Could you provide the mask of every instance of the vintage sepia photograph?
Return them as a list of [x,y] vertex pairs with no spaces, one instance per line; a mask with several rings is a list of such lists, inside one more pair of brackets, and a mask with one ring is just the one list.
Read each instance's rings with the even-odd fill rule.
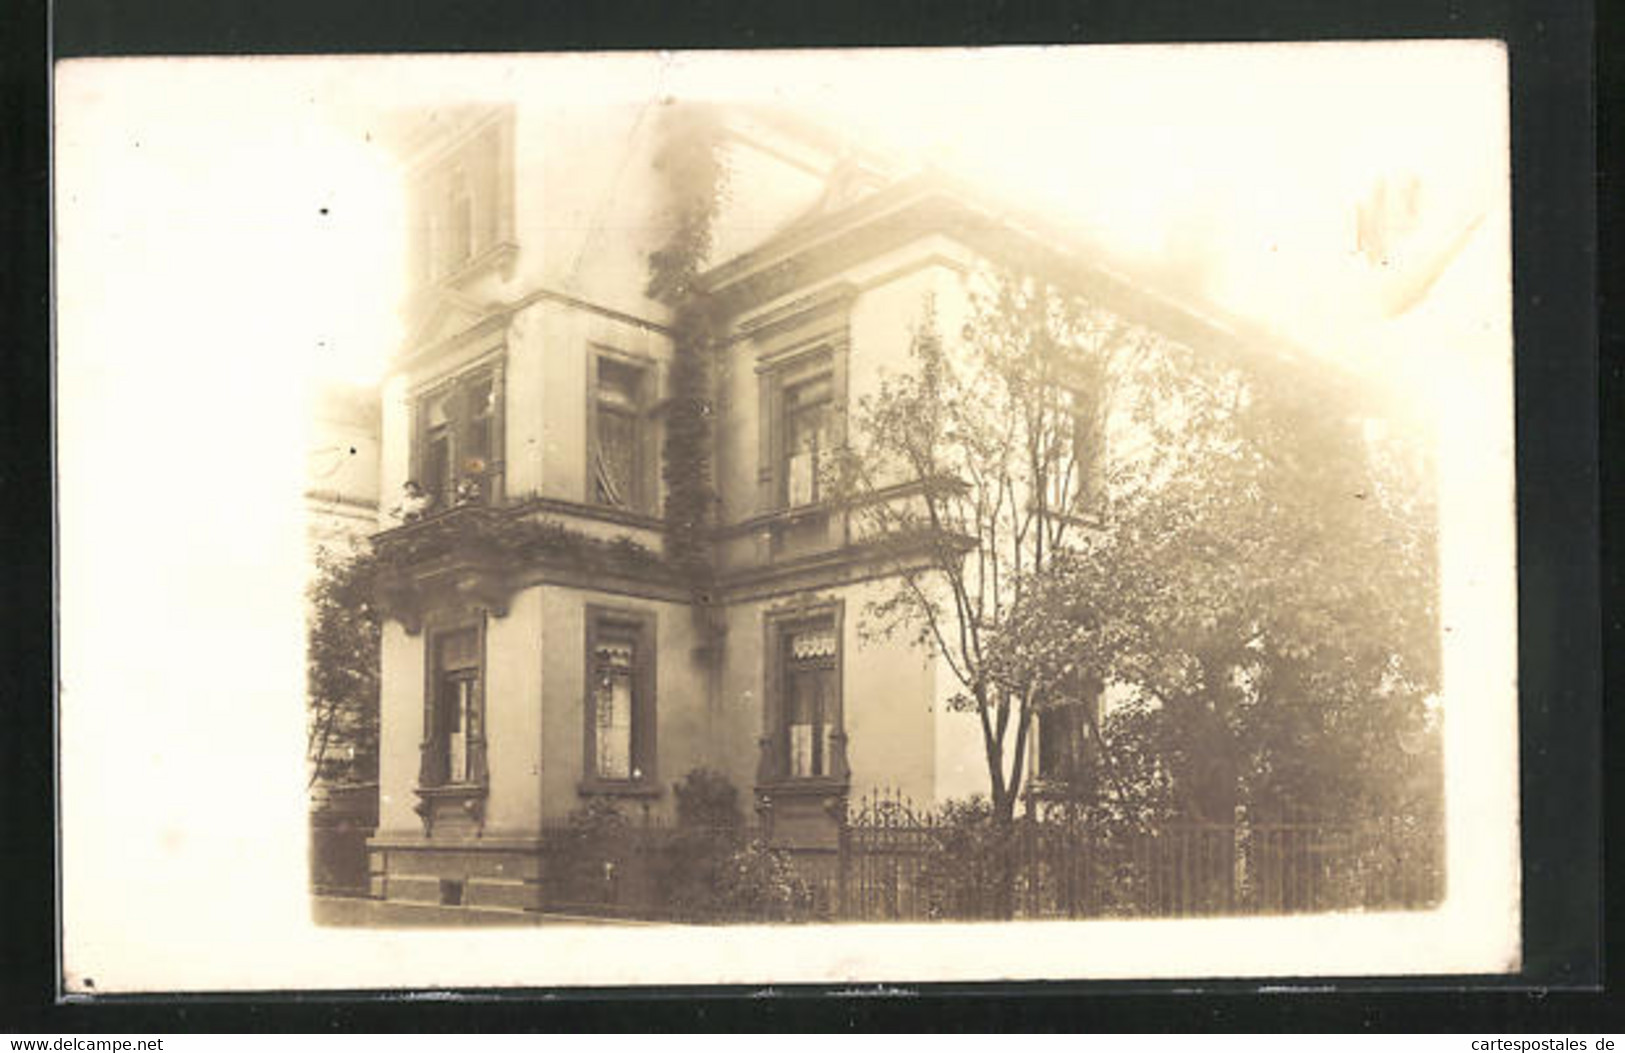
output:
[[[204,411],[274,485],[225,514],[275,543],[239,543],[230,563],[255,581],[273,582],[255,616],[274,647],[217,625],[226,646],[275,655],[275,677],[237,676],[230,717],[159,675],[95,691],[95,618],[74,619],[74,579],[64,572],[65,972],[102,988],[1082,977],[1514,970],[1519,962],[1511,301],[1505,52],[1492,42],[70,63],[58,73],[64,480],[112,436],[108,346],[90,337],[115,311],[72,266],[134,232],[98,224],[92,202],[145,163],[153,203],[207,190],[157,224],[230,246],[186,255],[209,270],[261,274],[253,319],[234,312],[229,352],[206,323],[175,335],[165,376],[244,369],[224,406]],[[194,756],[225,797],[251,769],[268,817],[147,809],[162,867],[187,869],[200,902],[258,903],[289,952],[217,973],[132,963],[94,862],[116,836],[82,789],[98,770],[95,718],[128,704],[133,683],[159,714],[213,710],[172,735],[145,721],[132,734],[151,747],[152,777],[175,778]],[[231,831],[216,871],[179,862],[191,844]],[[179,105],[147,135],[142,101],[185,87]]]

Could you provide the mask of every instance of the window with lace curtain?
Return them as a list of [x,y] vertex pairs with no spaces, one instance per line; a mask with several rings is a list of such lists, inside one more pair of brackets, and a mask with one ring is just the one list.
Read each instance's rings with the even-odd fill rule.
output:
[[842,712],[840,625],[838,607],[768,616],[768,682],[769,690],[767,750],[761,775],[768,782],[843,780],[847,777]]
[[622,360],[603,356],[596,358],[592,403],[593,417],[592,423],[590,476],[593,503],[640,512],[648,511],[650,485],[646,481],[645,405],[648,369]]
[[836,662],[836,643],[832,626],[826,622],[788,633],[784,637],[783,675],[785,755],[788,761],[786,774],[792,778],[820,777],[831,775],[831,736],[835,730],[839,703]]
[[587,610],[587,690],[585,702],[586,732],[583,790],[605,792],[646,790],[657,786],[655,766],[655,702],[654,617],[641,612],[617,611],[593,607]]

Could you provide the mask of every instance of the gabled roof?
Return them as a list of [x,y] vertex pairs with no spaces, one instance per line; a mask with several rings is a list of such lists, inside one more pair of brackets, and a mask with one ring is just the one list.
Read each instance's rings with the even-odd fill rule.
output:
[[877,188],[842,192],[835,178],[855,179],[851,171],[835,173],[821,203],[756,247],[708,270],[700,279],[730,310],[740,311],[833,276],[863,260],[931,235],[945,235],[994,260],[1035,272],[1091,296],[1105,305],[1187,344],[1254,360],[1261,356],[1283,362],[1320,362],[1300,347],[1266,327],[1234,315],[1196,295],[1169,287],[1164,279],[1123,262],[1113,252],[1072,234],[1061,234],[1043,217],[937,170],[920,171]]

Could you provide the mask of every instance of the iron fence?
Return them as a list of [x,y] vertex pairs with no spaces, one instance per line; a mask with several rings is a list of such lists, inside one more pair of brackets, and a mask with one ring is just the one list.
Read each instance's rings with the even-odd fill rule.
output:
[[[1013,918],[1160,918],[1428,908],[1440,902],[1444,889],[1441,830],[1405,817],[1354,823],[1296,822],[1168,825],[1154,829],[1104,830],[1079,822],[1019,818],[1009,826],[951,818],[917,809],[899,795],[875,794],[851,808],[833,848],[764,850],[767,832],[753,827],[686,828],[650,819],[604,828],[554,827],[544,837],[542,885],[548,910],[695,921],[760,920],[767,917],[843,921],[909,921]],[[793,887],[762,889],[743,900],[718,894],[719,885],[786,881],[781,869],[744,874],[741,857],[760,869],[768,856],[786,863]]]
[[895,795],[876,794],[860,803],[842,834],[842,874],[847,882],[841,898],[849,918],[903,920],[1027,917],[1031,918],[1170,917],[1429,908],[1443,899],[1442,830],[1409,816],[1351,823],[1239,821],[1231,824],[1169,824],[1154,828],[1105,829],[1074,820],[1019,818],[1005,827],[986,821],[956,821],[920,811]]

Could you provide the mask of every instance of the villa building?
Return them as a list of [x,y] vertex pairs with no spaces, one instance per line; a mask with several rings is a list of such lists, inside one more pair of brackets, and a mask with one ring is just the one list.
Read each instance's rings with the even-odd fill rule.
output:
[[1215,348],[1239,343],[1236,334],[1038,232],[1009,211],[934,173],[901,173],[785,116],[747,108],[724,112],[720,151],[730,179],[700,283],[727,328],[711,377],[710,468],[718,499],[707,544],[714,577],[704,604],[662,556],[666,473],[661,469],[673,377],[672,309],[646,294],[650,257],[673,227],[658,165],[659,110],[508,106],[441,109],[417,121],[401,142],[411,248],[410,334],[381,390],[379,546],[395,553],[383,582],[380,821],[370,846],[373,893],[390,899],[523,910],[541,904],[543,830],[596,797],[669,818],[675,780],[701,766],[725,774],[751,802],[778,844],[830,845],[847,802],[881,786],[927,802],[986,790],[987,763],[974,717],[948,711],[957,684],[928,650],[862,633],[864,606],[884,593],[888,563],[820,493],[821,461],[842,441],[847,408],[907,363],[911,337],[929,299],[945,333],[964,319],[963,278],[988,260],[1041,268],[1173,339]]

